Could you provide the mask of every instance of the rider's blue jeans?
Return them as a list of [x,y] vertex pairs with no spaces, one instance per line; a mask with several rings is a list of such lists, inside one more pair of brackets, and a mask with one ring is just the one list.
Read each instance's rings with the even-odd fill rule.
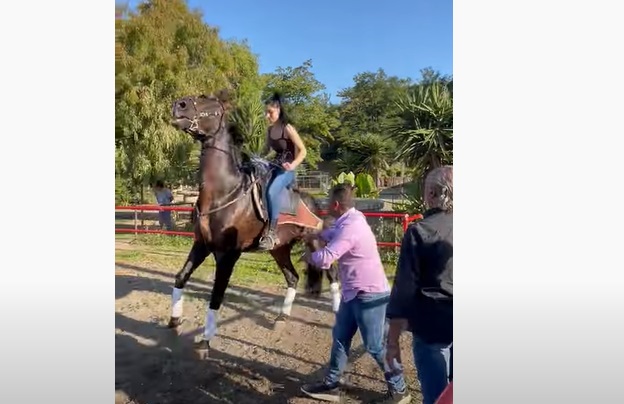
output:
[[275,228],[281,207],[281,201],[282,193],[295,179],[295,175],[294,171],[287,171],[280,168],[273,168],[272,180],[268,188],[267,195],[267,208],[269,212],[270,220],[270,224],[272,228]]

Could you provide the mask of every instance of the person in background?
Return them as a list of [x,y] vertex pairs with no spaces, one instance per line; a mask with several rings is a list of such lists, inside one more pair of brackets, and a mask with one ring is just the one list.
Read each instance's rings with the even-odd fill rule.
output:
[[385,315],[390,289],[379,254],[375,237],[363,214],[354,208],[354,189],[348,184],[339,184],[331,192],[329,208],[330,215],[336,218],[332,228],[321,233],[326,240],[326,246],[307,257],[307,261],[319,268],[328,269],[333,262],[338,261],[339,273],[342,295],[333,329],[333,340],[328,369],[323,381],[302,386],[302,392],[315,399],[329,401],[340,401],[339,382],[346,366],[353,337],[359,328],[365,349],[375,360],[384,373],[388,388],[388,393],[384,402],[406,404],[410,399],[402,373],[391,373],[384,363],[384,345]]
[[386,357],[389,364],[396,362],[401,363],[399,338],[402,331],[409,330],[413,335],[413,354],[423,397],[423,404],[433,404],[452,380],[453,339],[453,166],[444,166],[433,170],[426,177],[424,187],[424,200],[427,207],[423,220],[411,225],[404,235],[395,279],[386,314],[389,320]]
[[[163,181],[157,180],[155,185],[153,189],[157,202],[159,206],[169,206],[173,201],[173,196],[171,190],[165,187]],[[171,211],[159,211],[159,222],[161,227],[165,227],[168,231],[173,229],[173,227],[171,215]]]
[[269,212],[269,223],[260,240],[259,245],[260,250],[271,250],[280,243],[276,233],[277,224],[280,210],[280,197],[283,190],[295,181],[295,170],[304,160],[307,154],[306,148],[296,129],[289,121],[284,109],[283,103],[279,95],[276,94],[266,102],[266,117],[269,123],[263,155],[268,155],[271,150],[275,152],[272,168],[272,175],[266,193],[267,208]]

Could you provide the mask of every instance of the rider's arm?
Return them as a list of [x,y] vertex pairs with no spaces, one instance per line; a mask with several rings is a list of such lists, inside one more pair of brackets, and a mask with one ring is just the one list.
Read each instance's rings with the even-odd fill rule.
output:
[[291,165],[294,169],[300,165],[304,160],[307,154],[306,148],[301,138],[296,130],[292,125],[288,124],[285,128],[287,132],[289,137],[295,145],[295,154],[294,159]]

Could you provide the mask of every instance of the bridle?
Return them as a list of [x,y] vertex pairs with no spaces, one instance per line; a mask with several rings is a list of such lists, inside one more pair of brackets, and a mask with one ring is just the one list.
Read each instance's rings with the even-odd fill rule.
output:
[[[208,139],[213,138],[222,130],[225,129],[224,116],[225,118],[225,106],[220,100],[216,99],[221,109],[211,112],[198,112],[196,100],[192,98],[192,102],[195,113],[194,117],[190,120],[191,124],[185,131],[195,138],[198,138],[197,134],[201,135],[206,138],[204,141]],[[211,116],[219,117],[219,124],[217,128],[214,132],[210,134],[205,132],[199,128],[199,120],[206,117],[213,117]]]
[[[191,124],[185,131],[198,140],[202,142],[202,156],[204,149],[211,148],[229,155],[236,167],[241,171],[241,165],[237,161],[232,151],[228,151],[214,145],[214,141],[217,134],[223,130],[227,130],[224,119],[225,115],[225,106],[220,100],[216,99],[221,108],[219,110],[211,112],[198,112],[196,100],[192,98],[193,107],[195,111],[194,117],[190,120]],[[200,212],[199,206],[194,206],[198,217],[204,217],[221,210],[235,203],[245,197],[254,185],[258,183],[259,178],[255,178],[246,188],[240,196],[222,205],[216,207],[205,212]],[[207,133],[200,129],[199,122],[204,117],[219,117],[219,124],[216,130],[212,133]],[[243,180],[226,195],[217,201],[227,200],[241,188]],[[204,183],[200,184],[203,188]],[[211,139],[212,143],[208,143]]]

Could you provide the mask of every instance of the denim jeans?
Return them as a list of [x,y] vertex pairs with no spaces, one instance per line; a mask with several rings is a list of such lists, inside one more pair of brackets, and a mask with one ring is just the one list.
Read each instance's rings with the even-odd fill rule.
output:
[[423,397],[423,404],[434,404],[437,399],[452,379],[452,372],[453,348],[452,344],[431,344],[425,342],[414,335],[413,340],[413,350],[415,363]]
[[267,196],[267,208],[269,212],[271,226],[274,227],[277,223],[277,222],[281,207],[281,201],[282,193],[286,188],[289,185],[295,181],[295,175],[294,171],[288,171],[274,167],[274,171],[272,175],[272,179],[268,187]]
[[384,373],[389,389],[394,392],[404,392],[406,387],[404,378],[401,373],[386,373],[384,368],[386,325],[385,319],[386,309],[389,299],[389,292],[385,293],[363,293],[348,302],[341,301],[336,318],[336,322],[333,328],[333,341],[329,366],[325,382],[332,385],[337,384],[346,366],[352,340],[357,330],[360,330],[365,349],[376,361]]
[[159,222],[161,226],[165,227],[166,230],[172,230],[173,228],[171,211],[159,211],[158,214],[159,218]]

